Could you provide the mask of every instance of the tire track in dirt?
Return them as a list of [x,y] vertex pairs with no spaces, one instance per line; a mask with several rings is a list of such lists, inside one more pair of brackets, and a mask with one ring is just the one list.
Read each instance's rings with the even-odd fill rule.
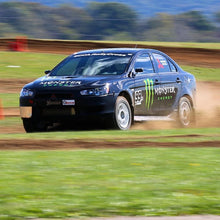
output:
[[164,147],[168,148],[173,147],[187,147],[191,148],[202,147],[220,147],[220,141],[212,141],[190,142],[164,142],[140,141],[102,141],[98,140],[84,141],[79,139],[73,140],[43,140],[21,139],[23,140],[17,139],[0,139],[0,150],[65,150],[70,149],[68,150],[77,149],[102,149],[121,148],[125,148],[148,147]]

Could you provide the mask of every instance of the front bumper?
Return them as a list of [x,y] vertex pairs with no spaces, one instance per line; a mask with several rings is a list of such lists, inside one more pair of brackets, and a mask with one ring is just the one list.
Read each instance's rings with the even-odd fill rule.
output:
[[[42,119],[46,119],[50,120],[50,119],[54,121],[62,119],[68,120],[69,119],[77,119],[89,117],[99,117],[105,115],[113,114],[115,105],[116,97],[112,95],[105,96],[96,97],[92,96],[82,96],[79,98],[74,99],[75,103],[71,105],[64,105],[63,99],[59,98],[55,100],[52,100],[47,98],[34,98],[32,99],[28,97],[20,97],[20,108],[21,118],[27,118],[36,117]],[[67,98],[64,99],[67,100]]]

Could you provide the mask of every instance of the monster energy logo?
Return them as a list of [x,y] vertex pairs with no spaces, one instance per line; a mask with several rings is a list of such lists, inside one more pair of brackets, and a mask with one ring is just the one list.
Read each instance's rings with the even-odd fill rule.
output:
[[150,79],[146,79],[145,81],[144,79],[145,84],[146,96],[146,109],[147,107],[148,111],[153,104],[154,100],[154,87],[152,78],[150,81]]

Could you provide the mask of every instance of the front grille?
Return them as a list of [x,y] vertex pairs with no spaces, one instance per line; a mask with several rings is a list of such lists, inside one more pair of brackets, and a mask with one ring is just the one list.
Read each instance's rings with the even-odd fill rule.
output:
[[62,104],[62,100],[70,100],[74,99],[74,95],[70,93],[63,93],[52,92],[48,93],[39,93],[35,95],[35,99],[34,101],[36,106],[42,107],[43,106],[61,106]]

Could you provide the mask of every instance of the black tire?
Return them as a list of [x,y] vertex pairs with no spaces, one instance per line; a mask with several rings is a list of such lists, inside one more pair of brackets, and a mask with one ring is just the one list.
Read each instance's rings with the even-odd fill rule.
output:
[[195,115],[194,110],[190,101],[187,97],[183,96],[185,97],[181,97],[180,101],[179,99],[178,116],[178,120],[181,127],[188,127],[192,126],[195,122]]
[[130,106],[126,98],[121,96],[119,96],[116,101],[115,107],[114,118],[115,126],[117,129],[124,130],[128,130],[130,128],[132,121],[132,115]]
[[27,133],[36,132],[42,132],[47,130],[47,127],[45,122],[43,121],[39,121],[37,122],[31,118],[23,118],[22,121],[23,119],[23,124],[24,128]]

